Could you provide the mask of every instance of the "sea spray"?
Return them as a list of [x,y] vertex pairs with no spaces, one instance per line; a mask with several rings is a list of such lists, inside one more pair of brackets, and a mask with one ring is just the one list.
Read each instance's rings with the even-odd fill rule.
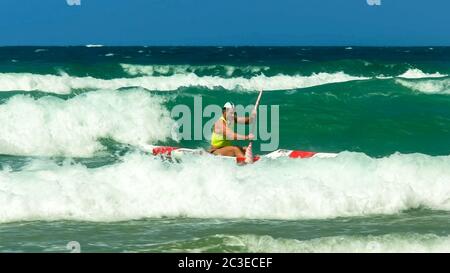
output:
[[127,155],[118,163],[97,168],[88,168],[84,165],[67,162],[59,165],[50,160],[33,160],[19,171],[4,170],[0,172],[0,222],[35,220],[59,220],[118,221],[154,217],[231,218],[260,219],[322,219],[348,216],[369,216],[375,214],[395,214],[405,210],[423,207],[439,210],[450,210],[450,156],[435,157],[418,154],[405,155],[397,154],[376,160],[362,154],[345,152],[335,158],[313,159],[260,160],[254,164],[243,167],[216,157],[193,157],[180,163],[171,163],[150,155],[137,153]]
[[42,97],[38,99],[23,95],[14,96],[0,106],[0,122],[2,126],[0,133],[0,153],[13,155],[84,156],[90,156],[104,148],[98,141],[102,138],[109,138],[118,142],[135,145],[167,139],[171,134],[172,121],[168,110],[162,105],[163,99],[151,95],[143,90],[129,90],[127,91],[103,91],[91,92],[66,100],[50,96]]

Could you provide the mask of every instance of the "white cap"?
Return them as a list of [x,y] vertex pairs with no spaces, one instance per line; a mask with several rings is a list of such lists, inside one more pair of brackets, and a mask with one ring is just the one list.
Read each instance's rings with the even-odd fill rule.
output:
[[234,104],[230,102],[226,102],[223,107],[224,108],[229,109],[233,109],[234,108]]

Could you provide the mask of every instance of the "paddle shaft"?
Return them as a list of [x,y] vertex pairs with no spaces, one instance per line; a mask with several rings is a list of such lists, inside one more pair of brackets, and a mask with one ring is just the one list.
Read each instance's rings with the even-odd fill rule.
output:
[[[252,139],[251,141],[250,139],[249,144],[245,153],[245,162],[247,163],[251,163],[255,162],[253,160],[252,143]],[[256,118],[257,108],[258,108],[262,93],[262,88],[258,96],[257,100],[255,104],[254,110],[255,114],[255,120]],[[254,119],[253,121],[253,125],[250,133],[253,133],[256,123]]]
[[[263,90],[261,88],[261,91],[259,93],[256,103],[255,102],[254,112],[257,113],[257,110],[259,105]],[[256,115],[255,114],[255,120],[254,119],[253,122],[252,131],[251,129],[250,133],[253,133],[255,129],[256,123],[255,121],[256,119]]]

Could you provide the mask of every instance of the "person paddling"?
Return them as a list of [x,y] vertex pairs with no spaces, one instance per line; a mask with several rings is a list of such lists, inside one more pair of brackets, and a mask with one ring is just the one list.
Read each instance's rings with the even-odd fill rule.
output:
[[222,109],[222,116],[214,123],[211,139],[211,147],[209,152],[216,155],[239,157],[244,157],[246,147],[241,147],[233,144],[232,140],[250,140],[254,139],[254,135],[251,133],[248,135],[241,135],[234,132],[234,123],[248,124],[252,123],[256,115],[256,110],[253,111],[250,117],[237,117],[234,105],[230,102],[226,102]]

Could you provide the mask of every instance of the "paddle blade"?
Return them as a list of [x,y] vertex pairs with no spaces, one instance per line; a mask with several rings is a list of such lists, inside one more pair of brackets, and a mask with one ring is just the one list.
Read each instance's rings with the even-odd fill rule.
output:
[[245,155],[245,162],[248,163],[253,163],[253,157],[252,146],[252,142],[250,142],[246,150]]

